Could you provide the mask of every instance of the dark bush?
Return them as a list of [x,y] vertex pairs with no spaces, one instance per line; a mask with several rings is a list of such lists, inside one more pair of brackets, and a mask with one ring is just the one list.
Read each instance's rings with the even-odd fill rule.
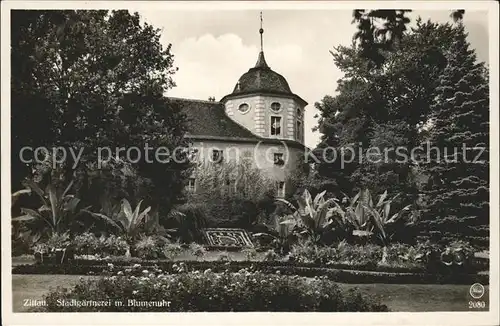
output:
[[[208,269],[204,271],[185,272],[180,265],[178,274],[163,274],[162,269],[144,270],[140,267],[134,268],[144,276],[139,277],[127,275],[135,271],[131,269],[119,272],[114,276],[101,277],[97,279],[82,280],[70,290],[60,288],[48,294],[46,311],[55,312],[77,311],[82,312],[101,311],[126,312],[181,311],[288,311],[299,312],[328,311],[332,312],[343,311],[389,311],[386,306],[355,291],[344,292],[333,282],[325,278],[308,279],[297,276],[288,276],[255,272],[243,269],[235,273],[227,272],[215,273]],[[86,306],[81,303],[87,301],[111,302],[110,306]],[[62,300],[69,302],[78,302],[82,305],[61,305]],[[124,304],[114,304],[117,299]],[[165,299],[171,302],[168,307]],[[160,304],[150,305],[155,302]]]

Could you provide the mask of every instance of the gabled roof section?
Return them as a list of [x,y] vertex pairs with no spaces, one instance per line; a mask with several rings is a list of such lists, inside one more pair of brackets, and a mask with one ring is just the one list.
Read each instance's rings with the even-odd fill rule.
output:
[[256,136],[249,130],[232,120],[226,115],[223,104],[219,102],[206,101],[180,98],[170,98],[168,99],[180,107],[181,111],[187,116],[188,122],[188,136],[193,136],[213,138],[213,137],[232,138],[254,138],[257,142],[261,138]]

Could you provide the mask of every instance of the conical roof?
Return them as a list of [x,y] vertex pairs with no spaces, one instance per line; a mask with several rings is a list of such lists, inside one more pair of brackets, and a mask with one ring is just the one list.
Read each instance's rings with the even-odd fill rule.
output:
[[263,50],[258,54],[258,59],[254,67],[249,69],[246,73],[241,76],[235,86],[231,95],[235,94],[246,93],[261,92],[283,94],[293,94],[285,78],[271,69],[266,62]]

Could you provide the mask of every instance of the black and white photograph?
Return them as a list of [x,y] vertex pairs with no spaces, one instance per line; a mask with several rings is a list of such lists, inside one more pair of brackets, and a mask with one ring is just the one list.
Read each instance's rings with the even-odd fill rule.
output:
[[195,324],[320,324],[416,324],[437,325],[495,325],[499,323],[498,208],[498,4],[492,1],[444,2],[402,2],[397,9],[394,2],[245,2],[154,2],[5,1],[2,8],[2,311],[9,316],[6,325],[90,323],[157,323],[161,320],[182,324],[181,318],[198,318]]

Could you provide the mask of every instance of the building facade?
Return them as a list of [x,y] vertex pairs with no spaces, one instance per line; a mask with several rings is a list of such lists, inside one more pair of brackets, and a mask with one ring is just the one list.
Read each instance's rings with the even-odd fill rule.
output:
[[[285,78],[271,69],[266,62],[262,48],[256,64],[240,77],[231,93],[225,96],[219,102],[173,98],[169,99],[179,105],[188,118],[188,138],[192,142],[198,162],[222,164],[229,162],[246,162],[262,171],[263,175],[276,183],[276,196],[284,196],[287,192],[287,177],[303,166],[304,160],[304,112],[307,102],[292,92]],[[188,187],[192,191],[196,191],[196,171],[190,180]]]

